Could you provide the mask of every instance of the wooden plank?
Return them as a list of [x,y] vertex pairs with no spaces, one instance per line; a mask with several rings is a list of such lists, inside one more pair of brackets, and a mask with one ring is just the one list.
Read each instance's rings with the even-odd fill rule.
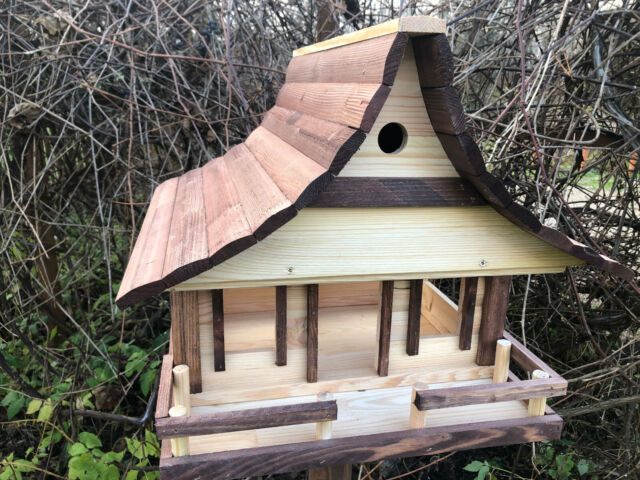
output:
[[201,415],[193,415],[176,419],[164,418],[155,423],[157,435],[159,439],[215,434],[237,431],[260,429],[281,426],[337,420],[337,404],[335,400],[328,400],[279,406],[240,410]]
[[422,390],[417,391],[415,405],[420,410],[447,408],[471,405],[530,399],[540,397],[551,397],[565,395],[567,390],[567,381],[559,377],[551,379],[536,380],[455,387],[449,388]]
[[[329,179],[327,170],[310,158],[302,154],[293,147],[265,128],[259,127],[250,134],[245,143],[270,177],[289,200],[298,209],[303,207],[299,203],[304,192],[310,188],[321,188]],[[316,185],[317,179],[324,179],[324,183]]]
[[479,336],[480,336],[476,363],[479,365],[493,365],[495,356],[496,341],[503,337],[504,328],[508,304],[509,293],[509,289],[511,282],[511,276],[495,276],[485,278],[485,289],[483,303],[482,319],[480,327]]
[[429,33],[443,33],[447,30],[445,20],[429,16],[412,16],[393,19],[376,25],[352,32],[320,42],[294,50],[293,55],[294,57],[318,52],[368,40],[374,38],[397,32],[404,32],[410,35],[417,35]]
[[349,464],[344,465],[336,465],[331,467],[311,469],[308,472],[308,480],[351,480],[353,475],[353,466]]
[[175,365],[187,364],[190,370],[190,393],[198,393],[202,391],[202,384],[200,354],[200,339],[198,323],[198,292],[193,291],[187,292],[171,291],[170,296],[171,320],[171,337],[173,349],[173,360]]
[[551,378],[561,378],[559,374],[557,373],[547,364],[523,345],[523,344],[507,331],[504,331],[502,336],[512,344],[511,351],[511,357],[525,370],[529,373],[531,373],[535,370],[540,370],[549,374]]
[[465,132],[458,135],[452,135],[441,133],[437,133],[437,137],[441,143],[443,148],[455,169],[469,175],[476,176],[486,173],[485,163],[481,151],[469,133]]
[[437,88],[422,88],[422,93],[426,108],[432,125],[435,132],[456,135],[460,134],[466,131],[466,119],[463,108],[457,93],[453,86]]
[[160,457],[161,459],[170,458],[172,455],[171,441],[169,440],[162,440],[161,442]]
[[387,376],[389,371],[389,360],[391,329],[391,321],[393,306],[394,281],[383,281],[381,288],[380,314],[379,325],[377,368],[378,376]]
[[479,268],[484,275],[554,272],[562,271],[568,265],[578,265],[582,262],[534,237],[511,223],[489,206],[474,207],[343,208],[339,209],[306,208],[288,223],[256,245],[197,277],[183,283],[180,288],[189,289],[228,288],[246,286],[312,283],[322,278],[322,283],[391,279],[434,278],[477,276]]
[[472,185],[460,177],[450,178],[419,178],[411,177],[407,178],[391,177],[337,177],[311,202],[310,207],[424,207],[445,206],[456,207],[485,205],[487,200],[480,196]]
[[454,59],[449,44],[449,42],[445,34],[439,34],[435,35],[428,35],[416,37],[412,39],[412,44],[418,69],[419,80],[422,87],[429,88],[445,87],[453,84],[454,70]]
[[471,340],[473,332],[474,319],[476,307],[476,301],[478,285],[478,277],[466,277],[461,279],[460,296],[458,310],[459,338],[459,348],[462,350],[469,350],[471,347]]
[[241,478],[269,474],[303,470],[319,466],[328,466],[349,463],[363,463],[386,459],[424,455],[425,450],[432,456],[446,451],[484,448],[505,445],[559,439],[563,420],[557,415],[487,422],[480,422],[448,427],[437,427],[333,439],[190,456],[162,460],[160,466],[161,474],[175,480],[198,478],[206,479],[223,478]]
[[422,293],[424,281],[420,279],[410,281],[409,308],[408,312],[407,335],[406,353],[411,356],[419,354],[420,326],[422,297]]
[[276,365],[283,366],[287,364],[287,286],[277,286],[276,289]]
[[457,306],[441,291],[429,281],[425,281],[422,295],[421,318],[421,328],[425,331],[430,328],[434,329],[441,334],[454,334],[457,329]]
[[214,354],[214,372],[225,371],[225,350],[224,327],[223,290],[216,289],[211,291],[212,313],[212,327]]
[[266,113],[261,125],[303,154],[334,174],[338,173],[357,150],[365,139],[364,132],[330,121],[324,120],[277,106],[275,106]]
[[155,419],[163,418],[168,416],[168,413],[171,403],[173,376],[172,372],[173,366],[173,357],[170,353],[163,356],[160,372],[160,380],[158,386],[158,391],[155,414]]
[[[208,256],[207,227],[205,212],[202,169],[194,169],[180,177],[176,194],[163,269],[163,277],[173,281],[178,281],[183,278],[187,278],[197,274],[199,270],[191,268],[192,264]],[[180,274],[176,276],[176,270],[180,269]]]
[[286,74],[286,82],[325,83],[381,83],[387,85],[392,85],[408,40],[407,34],[393,33],[362,42],[319,52],[310,55],[294,56],[288,66]]
[[306,371],[308,383],[314,383],[318,381],[318,284],[311,284],[307,286],[307,363]]
[[338,84],[328,83],[285,83],[279,93],[276,102],[278,106],[303,113],[326,120],[333,121],[354,128],[360,129],[365,132],[369,132],[379,112],[386,100],[390,90],[388,86],[378,84],[342,83]]

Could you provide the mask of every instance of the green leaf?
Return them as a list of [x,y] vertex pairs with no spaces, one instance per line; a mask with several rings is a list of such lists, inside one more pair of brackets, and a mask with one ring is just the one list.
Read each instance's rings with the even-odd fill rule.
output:
[[102,456],[101,461],[108,464],[108,463],[117,462],[121,462],[125,453],[124,449],[123,451],[119,452],[117,452],[111,451],[107,452]]
[[7,416],[10,421],[24,406],[25,402],[25,397],[20,395],[8,406],[7,412]]
[[101,447],[102,444],[99,438],[94,434],[90,432],[81,432],[78,437],[80,442],[82,442],[86,447],[90,449],[96,447]]
[[27,408],[27,412],[26,413],[30,415],[38,411],[42,405],[42,400],[36,399],[32,399],[29,403]]
[[[69,462],[69,480],[83,480],[89,477],[89,472],[95,472],[95,462],[92,457],[90,453],[87,453],[71,458]],[[77,443],[74,445],[82,445]]]
[[140,377],[140,384],[141,390],[144,396],[148,395],[151,387],[155,378],[157,370],[155,369],[150,369],[142,373]]
[[114,465],[108,465],[104,472],[102,474],[101,478],[105,480],[119,480],[120,478],[120,474],[118,468]]
[[88,452],[87,448],[81,443],[78,442],[68,447],[68,453],[72,456],[78,456]]
[[588,461],[584,459],[582,459],[578,461],[577,466],[578,472],[580,476],[582,476],[586,474],[590,471],[590,465]]
[[130,470],[127,474],[125,480],[137,480],[138,475],[138,471],[132,470]]
[[472,472],[478,472],[484,466],[484,462],[481,462],[477,460],[475,460],[470,463],[463,468],[465,471]]
[[487,465],[483,465],[478,472],[477,476],[477,480],[484,480],[485,477],[488,472],[489,474],[490,467]]
[[48,421],[50,418],[53,412],[55,407],[49,402],[45,402],[43,406],[40,408],[38,416],[38,420],[43,421]]

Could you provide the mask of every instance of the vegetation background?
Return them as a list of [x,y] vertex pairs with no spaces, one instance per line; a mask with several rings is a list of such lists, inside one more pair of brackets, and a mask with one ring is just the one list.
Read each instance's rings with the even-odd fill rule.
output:
[[[540,219],[638,270],[640,231],[638,183],[640,43],[639,4],[631,1],[454,0],[435,2],[376,0],[230,0],[226,2],[197,0],[6,0],[0,3],[0,258],[0,479],[27,478],[157,478],[158,449],[150,417],[160,356],[166,350],[169,324],[167,298],[162,295],[123,313],[113,301],[153,188],[164,180],[201,165],[244,139],[274,102],[293,48],[402,15],[427,14],[448,19],[448,34],[456,59],[456,85],[466,107],[472,131],[494,173],[503,179],[517,199],[537,213]],[[566,420],[563,440],[546,444],[516,446],[354,466],[361,479],[548,478],[638,478],[640,474],[640,307],[637,287],[593,270],[578,268],[566,274],[514,278],[508,327],[569,381],[569,395],[551,404]],[[454,280],[441,283],[455,297]]]

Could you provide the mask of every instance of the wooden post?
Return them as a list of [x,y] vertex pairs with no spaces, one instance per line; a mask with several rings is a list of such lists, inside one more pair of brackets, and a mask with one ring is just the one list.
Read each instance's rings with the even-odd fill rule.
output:
[[[545,414],[546,402],[546,398],[542,397],[540,398],[533,398],[529,400],[528,411],[528,416],[540,416]],[[540,370],[534,370],[532,373],[532,379],[547,379],[551,376],[547,372]]]
[[212,290],[212,316],[214,348],[214,371],[225,371],[225,353],[224,328],[223,289]]
[[318,297],[319,293],[317,284],[311,284],[307,286],[307,382],[312,383],[317,382],[318,354]]
[[472,341],[473,327],[478,285],[478,277],[469,277],[461,279],[459,302],[458,309],[459,341],[459,350],[470,350]]
[[287,286],[277,286],[276,289],[276,366],[283,366],[287,364]]
[[421,279],[410,281],[407,336],[406,353],[411,356],[419,354],[420,330],[421,311],[422,299],[422,293],[424,281]]
[[[189,441],[188,437],[182,437],[178,438],[171,438],[171,447],[173,455],[177,457],[189,455]],[[169,416],[173,418],[178,417],[182,417],[187,415],[187,409],[182,405],[176,405],[169,410]]]
[[485,278],[485,288],[477,354],[476,361],[477,364],[483,366],[493,365],[495,361],[495,353],[496,343],[498,339],[502,338],[505,324],[511,276],[497,276]]
[[493,383],[502,383],[507,381],[509,372],[511,344],[508,340],[502,339],[497,341],[493,379]]
[[387,376],[389,367],[390,339],[391,324],[393,304],[394,285],[394,281],[383,281],[382,286],[380,307],[379,328],[379,333],[378,340],[379,344],[378,353],[377,371],[379,376]]
[[416,396],[416,392],[419,390],[425,390],[429,388],[428,384],[418,382],[420,383],[413,384],[411,398],[409,424],[411,429],[415,429],[424,428],[426,421],[426,411],[418,409],[415,404]]
[[[325,421],[316,423],[316,440],[323,440],[330,439],[332,435],[332,421]],[[328,392],[321,392],[317,394],[317,401],[327,401],[333,399],[333,395]]]
[[198,315],[198,291],[171,291],[170,296],[171,318],[171,348],[175,365],[186,364],[190,370],[190,393],[200,393],[202,389],[199,334]]
[[[310,469],[308,472],[308,480],[350,480],[351,478],[352,467],[349,463],[348,465],[340,465],[329,467]],[[329,440],[332,436],[332,421],[326,421],[316,423],[316,440]],[[333,399],[333,394],[326,392],[319,392],[317,396],[318,401],[325,401]]]
[[189,366],[182,364],[182,365],[178,365],[173,368],[173,373],[174,381],[173,392],[174,404],[178,406],[183,406],[186,410],[185,415],[190,416],[190,409],[191,405],[190,400],[190,383]]

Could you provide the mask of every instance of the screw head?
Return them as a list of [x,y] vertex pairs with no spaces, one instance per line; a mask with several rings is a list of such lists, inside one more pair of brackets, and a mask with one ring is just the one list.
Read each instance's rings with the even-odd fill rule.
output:
[[488,264],[487,263],[483,258],[482,260],[480,260],[479,265],[480,267],[484,267]]

